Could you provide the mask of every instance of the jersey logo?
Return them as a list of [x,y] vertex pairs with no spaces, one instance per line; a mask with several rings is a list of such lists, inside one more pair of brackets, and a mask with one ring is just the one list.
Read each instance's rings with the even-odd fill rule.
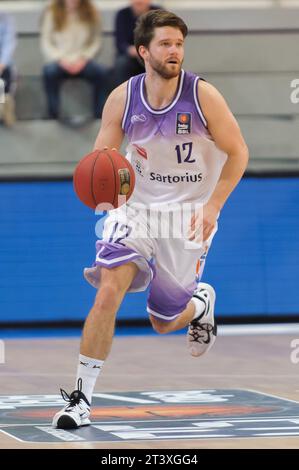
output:
[[139,114],[141,115],[132,115],[131,118],[131,123],[133,124],[139,122],[143,123],[144,122],[145,122],[147,118],[146,117],[144,114]]
[[191,113],[177,113],[176,122],[176,134],[181,135],[191,134],[191,125],[192,117]]
[[141,147],[136,144],[133,144],[133,145],[135,148],[138,154],[142,157],[146,159],[147,159],[147,152],[145,148]]
[[138,174],[142,177],[144,177],[144,166],[142,161],[136,159],[134,162],[135,168]]

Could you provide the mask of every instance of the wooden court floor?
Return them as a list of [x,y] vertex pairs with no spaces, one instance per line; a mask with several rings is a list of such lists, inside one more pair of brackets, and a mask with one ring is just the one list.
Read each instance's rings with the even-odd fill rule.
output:
[[[258,335],[245,335],[221,336],[221,331],[213,349],[203,358],[193,358],[188,355],[184,335],[152,336],[115,336],[111,354],[97,383],[96,392],[162,391],[173,390],[230,390],[235,389],[252,390],[281,397],[299,402],[299,365],[291,362],[291,342],[299,337],[299,333]],[[6,362],[0,366],[0,395],[24,395],[59,394],[60,386],[70,393],[73,389],[79,343],[79,338],[49,338],[45,339],[5,339]],[[155,441],[149,440],[114,442],[86,442],[28,443],[19,441],[0,431],[0,448],[103,448],[107,449],[168,448],[174,449],[195,448],[299,448],[299,434],[280,437],[244,438],[164,440]]]

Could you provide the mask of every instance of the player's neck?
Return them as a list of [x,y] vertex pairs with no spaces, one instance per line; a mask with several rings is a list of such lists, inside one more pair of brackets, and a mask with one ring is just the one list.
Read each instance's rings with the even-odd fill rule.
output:
[[145,79],[145,88],[144,92],[148,103],[153,109],[162,109],[168,106],[173,100],[177,92],[180,75],[171,79],[165,79],[155,74],[147,73]]

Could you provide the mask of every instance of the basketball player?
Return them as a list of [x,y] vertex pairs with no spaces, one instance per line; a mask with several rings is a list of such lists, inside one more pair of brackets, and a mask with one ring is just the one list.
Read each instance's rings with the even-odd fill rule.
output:
[[[119,149],[125,135],[128,139],[127,156],[136,170],[136,182],[134,192],[128,204],[110,212],[104,226],[103,239],[97,242],[97,254],[94,266],[85,270],[86,279],[98,289],[94,304],[85,322],[81,343],[75,390],[69,395],[62,390],[63,398],[69,403],[53,418],[53,427],[74,428],[90,424],[90,405],[95,384],[110,350],[113,338],[116,314],[126,293],[145,290],[150,285],[147,309],[154,330],[162,334],[182,329],[189,325],[187,336],[191,355],[197,357],[207,352],[215,342],[216,328],[214,317],[215,291],[209,284],[195,282],[196,262],[201,259],[201,275],[205,257],[217,228],[217,220],[222,207],[244,173],[248,160],[248,150],[236,121],[220,93],[210,84],[183,70],[184,42],[188,30],[182,19],[167,11],[158,10],[148,12],[139,19],[135,32],[135,44],[140,58],[144,61],[146,73],[134,77],[114,90],[108,98],[104,109],[102,123],[94,149],[113,148]],[[203,204],[202,230],[204,243],[196,245],[198,213],[192,216],[188,243],[182,238],[133,237],[137,225],[146,227],[147,222],[142,215],[136,217],[130,206],[135,202],[159,206],[169,203],[199,202]]]

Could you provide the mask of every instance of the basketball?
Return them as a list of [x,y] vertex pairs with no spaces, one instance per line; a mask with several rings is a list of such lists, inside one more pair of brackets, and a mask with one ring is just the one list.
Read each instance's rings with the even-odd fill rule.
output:
[[90,208],[94,209],[100,204],[108,204],[116,208],[127,202],[132,194],[135,183],[135,173],[130,163],[125,157],[115,150],[105,149],[101,150],[96,150],[88,154],[80,160],[75,169],[73,179],[75,193],[81,201]]

